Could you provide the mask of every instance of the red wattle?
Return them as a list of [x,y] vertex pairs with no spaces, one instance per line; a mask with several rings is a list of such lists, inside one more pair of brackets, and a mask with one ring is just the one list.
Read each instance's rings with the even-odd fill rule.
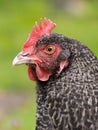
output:
[[[36,74],[38,79],[42,81],[47,81],[52,74],[52,73],[47,70],[46,70],[42,68],[37,65],[36,66]],[[35,81],[35,79],[32,71],[33,71],[29,66],[28,68],[28,75],[30,80]]]
[[30,67],[28,67],[28,73],[29,79],[35,81],[35,79],[33,75],[32,71]]
[[39,80],[43,81],[47,81],[52,74],[52,73],[47,70],[46,70],[42,68],[37,65],[36,68],[36,73]]

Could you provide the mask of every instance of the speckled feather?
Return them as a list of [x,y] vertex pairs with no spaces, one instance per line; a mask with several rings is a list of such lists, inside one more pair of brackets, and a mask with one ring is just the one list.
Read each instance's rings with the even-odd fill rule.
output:
[[52,34],[46,36],[42,36],[38,41],[36,46],[40,46],[43,44],[49,44],[53,42],[57,43],[61,46],[63,50],[57,60],[57,63],[64,58],[68,59],[69,63],[68,67],[64,69],[60,75],[58,75],[55,71],[48,81],[44,82],[40,81],[37,81],[37,110],[36,119],[37,117],[36,126],[36,130],[98,130],[98,60],[90,50],[86,46],[82,45],[79,41],[69,38],[66,37],[61,34],[52,33]]

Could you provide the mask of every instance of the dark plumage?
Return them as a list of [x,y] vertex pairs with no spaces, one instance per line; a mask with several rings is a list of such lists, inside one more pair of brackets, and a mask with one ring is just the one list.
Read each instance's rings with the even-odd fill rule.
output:
[[70,65],[66,68],[64,69],[60,75],[58,75],[54,73],[47,82],[45,82],[37,81],[38,84],[37,89],[37,101],[38,105],[37,110],[37,129],[40,130],[98,130],[98,60],[90,50],[79,42],[77,40],[71,39],[59,34],[50,34],[50,36],[46,36],[37,42],[40,46],[40,43],[47,43],[47,41],[50,43],[54,42],[60,44],[60,45],[63,49],[65,53],[60,55],[61,58],[68,58],[70,62]]
[[[78,41],[64,36],[65,35],[55,33],[51,33],[48,35],[44,35],[39,38],[36,44],[35,48],[39,48],[43,45],[51,45],[51,43],[54,43],[59,45],[62,49],[62,50],[55,61],[53,62],[52,67],[47,69],[53,74],[51,75],[50,75],[49,79],[45,81],[42,81],[37,78],[36,69],[36,65],[35,67],[30,64],[33,71],[33,73],[37,83],[37,110],[36,119],[37,117],[36,126],[36,130],[98,130],[98,60],[94,54],[87,47],[83,45]],[[66,58],[69,64],[65,67],[64,68],[60,74],[56,72],[59,68],[59,63],[63,60],[65,60]]]

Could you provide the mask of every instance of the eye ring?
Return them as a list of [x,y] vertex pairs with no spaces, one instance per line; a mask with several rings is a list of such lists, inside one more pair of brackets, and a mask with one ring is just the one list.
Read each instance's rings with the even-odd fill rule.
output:
[[49,45],[45,48],[45,52],[48,54],[53,54],[55,51],[55,47],[53,45]]

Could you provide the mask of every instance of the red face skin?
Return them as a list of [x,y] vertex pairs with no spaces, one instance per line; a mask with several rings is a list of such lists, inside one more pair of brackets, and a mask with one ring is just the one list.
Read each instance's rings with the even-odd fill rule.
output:
[[[51,70],[52,65],[56,60],[61,51],[62,50],[58,44],[51,44],[49,45],[44,45],[37,48],[35,54],[41,61],[41,63],[37,63],[42,67],[43,67],[47,69],[48,68],[49,69],[50,68]],[[52,49],[49,53],[48,49],[51,48]]]
[[[55,69],[52,67],[55,67],[56,61],[59,55],[62,50],[60,46],[57,44],[53,44],[55,43],[48,45],[43,45],[38,47],[37,49],[37,46],[29,57],[28,55],[29,59],[34,60],[32,61],[36,66],[36,74],[38,79],[42,81],[47,81],[52,74],[52,71],[50,70]],[[68,64],[67,60],[62,60],[64,61],[61,61],[59,65],[59,69],[57,73],[60,73],[64,67],[68,65]],[[31,80],[35,80],[33,71],[31,64],[28,68],[28,75]]]

